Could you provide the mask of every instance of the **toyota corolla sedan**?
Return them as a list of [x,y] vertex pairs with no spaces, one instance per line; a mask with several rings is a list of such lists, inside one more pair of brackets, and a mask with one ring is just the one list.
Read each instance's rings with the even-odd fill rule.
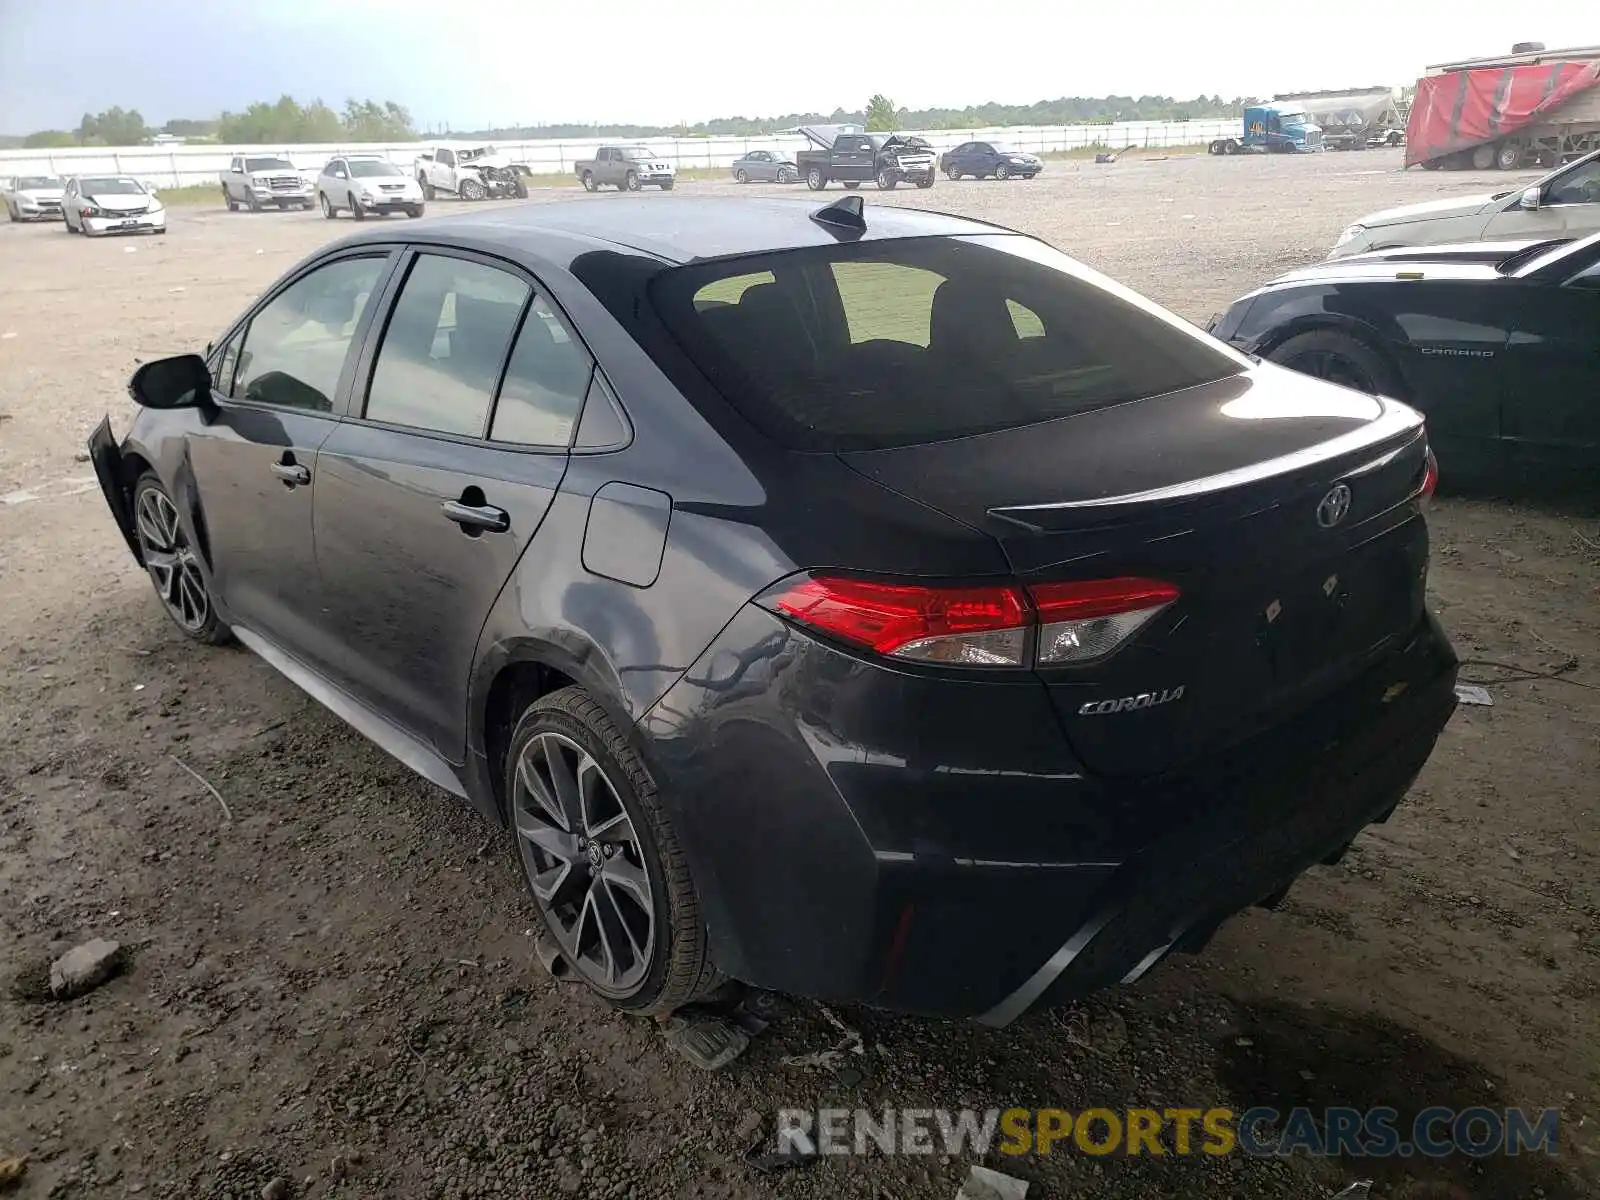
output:
[[125,176],[79,176],[69,179],[63,193],[62,210],[67,232],[96,236],[127,233],[166,233],[166,212],[154,189],[141,181]]
[[146,363],[130,381],[141,410],[120,442],[103,421],[88,444],[111,513],[173,623],[197,643],[238,640],[410,768],[515,831],[516,861],[561,965],[620,1010],[661,1014],[707,995],[724,981],[995,1023],[1141,975],[1173,951],[1197,951],[1232,912],[1268,903],[1398,805],[1454,709],[1455,656],[1424,601],[1434,464],[1416,411],[1247,358],[1040,241],[974,221],[844,199],[832,205],[762,198],[560,203],[371,229],[323,248],[290,270],[200,353]]

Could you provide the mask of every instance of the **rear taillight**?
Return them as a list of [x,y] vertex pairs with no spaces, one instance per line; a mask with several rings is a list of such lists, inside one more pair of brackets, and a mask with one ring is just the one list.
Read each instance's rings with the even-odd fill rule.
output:
[[953,587],[890,583],[820,573],[799,575],[780,582],[757,600],[763,606],[813,630],[890,657],[935,664],[981,667],[1011,667],[1085,664],[1107,657],[1180,594],[1177,588],[1165,582],[1133,578],[1042,584],[1027,588],[1017,584]]
[[1097,660],[1111,653],[1179,596],[1179,590],[1169,583],[1139,578],[1117,578],[1097,581],[1039,584],[1031,589],[1040,627],[1037,660],[1041,665],[1075,664]]
[[1439,478],[1439,471],[1436,457],[1430,448],[1425,449],[1425,461],[1423,473],[1418,492],[1418,497],[1423,506],[1426,506],[1436,490]]

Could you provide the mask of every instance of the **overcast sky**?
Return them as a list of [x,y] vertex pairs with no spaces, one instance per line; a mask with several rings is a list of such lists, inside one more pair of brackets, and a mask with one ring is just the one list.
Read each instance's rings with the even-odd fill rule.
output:
[[75,127],[82,114],[116,105],[138,108],[151,125],[176,117],[204,117],[288,92],[303,101],[318,96],[339,108],[348,96],[399,100],[423,124],[470,128],[555,121],[665,124],[734,115],[756,116],[860,106],[877,90],[910,108],[1109,94],[1233,95],[1411,82],[1427,62],[1506,52],[1515,40],[1541,40],[1552,47],[1600,42],[1595,0],[1404,0],[1201,5],[1162,0],[1070,5],[1057,0],[923,0],[916,4],[866,0],[742,4],[727,0],[669,3],[653,0],[160,0],[82,5],[49,0],[0,0],[0,133]]

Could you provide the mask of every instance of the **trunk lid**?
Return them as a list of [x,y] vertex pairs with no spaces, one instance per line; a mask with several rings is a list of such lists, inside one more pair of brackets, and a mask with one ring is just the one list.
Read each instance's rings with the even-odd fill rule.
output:
[[[1023,583],[1137,576],[1172,582],[1182,596],[1114,653],[1096,664],[1039,669],[1069,738],[1087,768],[1107,775],[1163,772],[1245,738],[1338,687],[1414,628],[1422,612],[1428,537],[1414,497],[1427,457],[1420,416],[1406,407],[1339,389],[1270,366],[1201,386],[1034,425],[933,444],[841,454],[848,464],[877,482],[994,535]],[[1329,499],[1341,485],[1349,490],[1340,503]]]

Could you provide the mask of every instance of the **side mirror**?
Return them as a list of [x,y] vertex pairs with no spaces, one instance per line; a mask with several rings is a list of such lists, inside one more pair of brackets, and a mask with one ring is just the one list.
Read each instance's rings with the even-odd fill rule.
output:
[[210,405],[212,381],[210,371],[204,358],[195,354],[186,354],[153,361],[142,365],[131,377],[128,387],[130,396],[142,407],[157,409],[174,409]]
[[1538,186],[1528,188],[1522,192],[1519,201],[1520,208],[1531,211],[1539,209],[1541,204],[1541,194]]

